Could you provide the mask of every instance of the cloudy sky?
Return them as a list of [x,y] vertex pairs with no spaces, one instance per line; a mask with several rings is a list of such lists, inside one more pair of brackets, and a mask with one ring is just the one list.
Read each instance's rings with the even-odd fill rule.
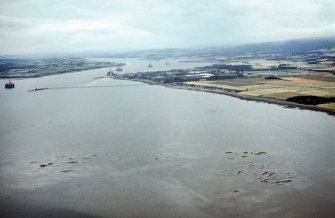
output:
[[100,51],[120,51],[137,49],[160,48],[175,48],[237,45],[238,44],[323,36],[335,36],[335,0],[330,0],[0,0],[0,54],[60,53],[65,52]]

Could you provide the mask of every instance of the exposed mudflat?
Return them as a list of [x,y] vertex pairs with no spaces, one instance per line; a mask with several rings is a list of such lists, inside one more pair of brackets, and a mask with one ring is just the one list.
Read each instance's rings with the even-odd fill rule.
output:
[[[273,156],[271,152],[231,150],[216,152],[202,150],[200,145],[183,143],[171,143],[161,147],[160,152],[156,152],[145,150],[137,152],[106,152],[77,154],[73,153],[54,153],[49,156],[24,158],[27,162],[18,161],[11,167],[7,166],[7,171],[2,173],[5,177],[15,176],[15,182],[10,184],[3,184],[7,189],[1,192],[3,204],[2,217],[46,217],[57,217],[61,216],[68,217],[215,217],[221,217],[225,215],[236,217],[314,217],[310,214],[330,217],[334,214],[330,206],[335,201],[331,196],[332,181],[329,187],[312,187],[313,181],[307,179],[303,172],[297,171],[295,167],[286,164],[280,158]],[[314,190],[325,190],[329,189],[329,193],[322,195]]]

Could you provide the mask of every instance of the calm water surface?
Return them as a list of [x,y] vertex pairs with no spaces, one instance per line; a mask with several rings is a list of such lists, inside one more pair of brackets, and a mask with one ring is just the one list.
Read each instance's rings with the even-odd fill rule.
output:
[[[106,74],[107,68],[90,71],[15,81],[16,88],[12,90],[2,89],[0,93],[0,180],[3,217],[83,217],[285,217],[334,217],[335,163],[335,118],[324,113],[294,109],[288,109],[275,105],[244,101],[223,95],[171,89],[128,81],[122,81],[105,78],[92,79]],[[36,87],[56,88],[38,92],[26,92]],[[1,79],[1,87],[6,82]],[[257,156],[257,152],[267,152]],[[132,65],[128,63],[129,71]]]

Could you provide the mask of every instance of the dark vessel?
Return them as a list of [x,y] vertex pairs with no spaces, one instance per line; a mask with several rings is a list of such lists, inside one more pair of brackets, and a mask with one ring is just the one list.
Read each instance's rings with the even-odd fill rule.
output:
[[108,74],[105,76],[110,77],[115,73],[112,71],[111,72],[111,68],[107,73]]
[[10,89],[15,88],[14,82],[13,84],[9,79],[9,82],[6,83],[5,86],[6,89]]
[[118,72],[123,71],[123,68],[119,67],[115,69],[117,70],[115,71],[120,71]]
[[148,68],[152,68],[153,66],[154,65],[150,64],[149,63]]

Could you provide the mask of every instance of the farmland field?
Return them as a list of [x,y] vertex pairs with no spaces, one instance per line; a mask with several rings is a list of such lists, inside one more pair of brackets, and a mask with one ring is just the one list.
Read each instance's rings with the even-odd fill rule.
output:
[[[313,74],[309,75],[290,77],[283,77],[279,79],[275,79],[271,80],[260,77],[252,78],[244,78],[224,80],[188,82],[185,84],[206,87],[212,87],[235,91],[242,95],[249,96],[263,97],[281,100],[286,100],[293,97],[300,96],[307,96],[327,98],[335,97],[335,76],[328,74]],[[318,107],[334,110],[335,108],[333,101],[323,104],[319,104]]]

